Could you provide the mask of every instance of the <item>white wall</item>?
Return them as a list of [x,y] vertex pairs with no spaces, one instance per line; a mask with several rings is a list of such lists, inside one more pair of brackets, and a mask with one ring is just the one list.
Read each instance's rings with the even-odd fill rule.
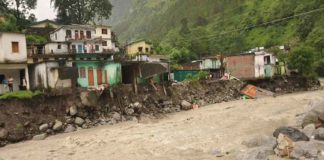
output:
[[[26,39],[24,34],[16,33],[7,33],[3,32],[5,33],[0,33],[0,63],[9,63],[7,62],[13,63],[17,63],[26,62],[27,60],[27,56]],[[17,53],[13,53],[12,50],[12,42],[18,42],[19,44],[19,52]]]
[[[103,26],[97,26],[96,29],[96,35],[95,33],[96,37],[97,38],[101,38],[99,37],[106,39],[111,39],[111,31],[110,27],[106,26],[107,27]],[[107,29],[107,34],[102,34],[102,29]]]
[[255,55],[255,78],[261,78],[265,76],[264,67],[265,63],[264,62],[264,56],[263,54],[261,55]]
[[[45,54],[52,54],[51,50],[52,51],[53,51],[54,54],[57,54],[68,53],[68,45],[65,43],[49,43],[45,45]],[[58,49],[58,45],[60,44],[61,45],[61,49]]]
[[[78,34],[80,38],[80,31],[83,31],[84,32],[84,36],[86,39],[86,33],[87,31],[91,31],[91,39],[94,39],[96,34],[95,35],[95,30],[93,29],[85,29],[81,27],[75,26],[68,26],[67,28],[63,27],[50,34],[50,39],[55,42],[62,42],[66,41],[66,30],[71,30],[71,33],[72,39],[75,39],[75,31],[78,30]],[[56,33],[56,38],[55,36]]]

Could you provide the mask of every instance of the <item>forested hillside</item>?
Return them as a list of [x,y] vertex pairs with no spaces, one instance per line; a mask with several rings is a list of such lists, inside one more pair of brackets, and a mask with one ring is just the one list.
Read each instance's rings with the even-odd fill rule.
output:
[[324,44],[324,8],[324,0],[218,0],[122,0],[120,1],[116,0],[112,3],[116,8],[121,5],[127,6],[122,11],[118,8],[118,12],[124,11],[125,14],[116,14],[116,10],[113,12],[112,19],[122,19],[119,21],[113,21],[112,25],[122,41],[130,41],[141,38],[149,39],[159,45],[155,47],[160,51],[171,55],[180,62],[196,58],[201,54],[230,53],[235,53],[244,51],[254,47],[263,46],[267,47],[285,44],[293,46],[305,44],[314,48],[319,52],[323,52]]

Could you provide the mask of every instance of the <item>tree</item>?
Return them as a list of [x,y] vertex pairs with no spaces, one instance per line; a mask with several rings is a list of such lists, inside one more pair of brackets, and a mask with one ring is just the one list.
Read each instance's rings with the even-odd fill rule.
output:
[[107,19],[109,18],[111,14],[112,6],[109,0],[51,0],[52,4],[53,2],[55,7],[57,11],[57,20],[59,23],[68,24],[74,23],[81,24],[86,24],[90,21],[94,21],[99,19],[99,20],[104,18]]
[[29,13],[27,12],[29,11],[36,8],[37,2],[37,0],[10,0],[11,5],[14,5],[15,7],[15,15],[19,23],[20,19],[25,18],[24,16]]
[[295,49],[292,53],[289,58],[288,64],[289,68],[293,69],[297,69],[299,73],[300,73],[305,76],[310,77],[312,77],[316,75],[315,70],[315,51],[311,48],[305,47],[302,47]]

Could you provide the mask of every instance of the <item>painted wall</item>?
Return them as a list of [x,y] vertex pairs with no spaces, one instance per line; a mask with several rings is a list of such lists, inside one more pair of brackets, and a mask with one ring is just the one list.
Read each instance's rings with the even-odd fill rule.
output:
[[[274,71],[273,67],[275,64],[275,60],[276,58],[271,54],[267,53],[263,51],[259,52],[256,52],[255,55],[255,78],[257,78],[272,77],[274,75]],[[266,64],[264,59],[266,56],[270,56],[270,64]],[[267,74],[266,76],[266,72],[267,70]]]
[[[14,63],[18,63],[27,62],[27,56],[26,39],[24,34],[16,33],[7,33],[3,32],[1,33],[0,34],[0,63],[9,63],[7,62]],[[13,53],[12,50],[12,42],[18,42],[19,44],[19,52],[17,53]]]
[[200,65],[200,69],[219,69],[221,65],[221,62],[219,60],[213,59],[205,59],[205,61],[204,59]]
[[141,47],[143,48],[143,53],[146,53],[146,49],[147,47],[149,51],[147,52],[150,53],[152,49],[151,45],[145,42],[146,41],[142,41],[140,42],[134,43],[127,46],[127,54],[131,56],[133,56],[138,53],[139,53],[139,52],[138,48]]
[[[96,35],[95,33],[96,37],[96,38],[111,39],[111,28],[107,26],[97,26],[96,29]],[[107,34],[102,34],[102,29],[107,29]]]
[[[98,62],[77,62],[77,67],[79,72],[78,83],[81,87],[94,87],[98,86],[98,80],[97,69],[100,68],[101,68],[102,72],[101,71],[102,77],[102,78],[101,82],[104,84],[113,85],[117,84],[121,82],[121,64],[115,63],[98,64],[100,63]],[[88,71],[91,66],[93,70],[94,84],[94,86],[89,86],[89,82],[88,77],[89,79]],[[83,78],[80,77],[80,69],[81,67],[85,69],[85,73],[87,75]],[[107,82],[106,83],[106,78],[109,81]],[[107,75],[107,77],[104,76]],[[104,73],[106,72],[107,74]]]
[[[67,54],[68,52],[68,45],[65,43],[49,43],[45,45],[45,54],[52,54],[52,50],[53,52],[53,54],[60,54],[64,53]],[[61,45],[61,49],[58,49],[58,45]]]
[[66,30],[71,30],[71,39],[75,39],[75,33],[76,29],[78,32],[79,38],[80,36],[80,31],[83,31],[85,39],[87,39],[86,35],[86,31],[91,31],[91,39],[94,39],[95,37],[95,30],[96,29],[87,27],[87,28],[81,26],[73,25],[68,25],[70,26],[65,26],[57,30],[51,34],[50,35],[50,39],[55,42],[62,42],[66,41]]
[[[0,64],[0,75],[4,75],[6,79],[9,79],[9,77],[13,77],[14,79],[14,91],[18,91],[19,90],[19,86],[21,83],[21,78],[23,78],[24,77],[20,77],[20,71],[24,71],[25,76],[27,83],[27,89],[29,89],[29,78],[28,80],[29,74],[28,69],[26,64]],[[2,83],[1,81],[0,83]]]

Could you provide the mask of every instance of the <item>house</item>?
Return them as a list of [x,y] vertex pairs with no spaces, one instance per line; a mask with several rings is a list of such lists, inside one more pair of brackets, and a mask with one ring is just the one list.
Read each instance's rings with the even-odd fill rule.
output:
[[[16,91],[24,89],[29,89],[29,78],[28,80],[29,74],[27,64],[26,38],[24,34],[19,33],[7,32],[0,32],[0,83],[3,83],[3,80],[6,79],[8,80],[11,76],[14,79],[13,90]],[[2,84],[0,86],[0,94],[2,94],[8,91],[8,87]]]
[[46,19],[46,20],[41,21],[37,22],[34,23],[29,26],[31,28],[58,28],[60,25],[54,21]]
[[139,54],[151,54],[153,52],[153,48],[151,43],[145,40],[137,40],[139,41],[135,41],[131,43],[127,44],[126,48],[126,52],[129,57],[134,57]]
[[[116,84],[121,81],[121,64],[114,62],[114,56],[115,52],[113,48],[111,37],[111,30],[109,26],[102,26],[80,25],[75,24],[71,25],[63,25],[51,32],[49,37],[50,41],[42,46],[37,47],[37,53],[34,48],[30,50],[37,54],[32,54],[30,59],[31,63],[35,64],[33,68],[34,77],[36,82],[35,86],[41,86],[46,88],[69,87],[79,86],[87,88],[92,87],[97,87],[101,85],[105,85],[107,86]],[[71,72],[71,74],[66,74],[67,72]]]
[[226,71],[235,77],[242,79],[250,80],[254,79],[271,78],[275,73],[276,68],[275,70],[276,57],[271,54],[264,51],[256,51],[258,52],[243,54],[233,55],[226,57],[225,61],[226,65]]
[[210,74],[211,74],[213,78],[219,78],[223,76],[224,74],[224,67],[222,65],[223,57],[220,55],[216,55],[218,56],[211,56],[203,57],[201,61],[200,59],[200,69],[206,71]]

